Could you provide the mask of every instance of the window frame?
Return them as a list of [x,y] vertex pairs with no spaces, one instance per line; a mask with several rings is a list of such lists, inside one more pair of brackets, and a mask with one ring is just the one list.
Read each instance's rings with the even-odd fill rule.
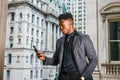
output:
[[120,18],[116,19],[112,19],[108,20],[108,58],[110,63],[116,63],[120,62],[120,59],[119,61],[115,61],[111,60],[111,56],[110,45],[111,42],[120,42],[120,40],[110,40],[110,22],[115,22],[120,21]]

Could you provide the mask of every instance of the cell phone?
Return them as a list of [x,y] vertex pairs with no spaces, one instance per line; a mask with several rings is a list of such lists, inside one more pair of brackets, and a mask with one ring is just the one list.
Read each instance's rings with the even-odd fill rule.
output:
[[34,45],[33,46],[34,50],[37,54],[38,52],[38,51]]

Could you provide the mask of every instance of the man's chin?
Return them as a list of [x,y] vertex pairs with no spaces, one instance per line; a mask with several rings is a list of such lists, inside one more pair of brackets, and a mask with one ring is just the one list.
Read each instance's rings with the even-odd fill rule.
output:
[[64,35],[67,34],[65,31],[62,32]]

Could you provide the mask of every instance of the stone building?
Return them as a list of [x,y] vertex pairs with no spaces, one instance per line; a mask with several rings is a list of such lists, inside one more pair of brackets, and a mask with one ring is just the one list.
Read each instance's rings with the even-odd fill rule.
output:
[[105,78],[107,77],[112,79],[110,80],[114,80],[115,79],[120,78],[120,46],[120,0],[91,0],[86,2],[86,19],[87,17],[86,24],[87,27],[86,31],[90,36],[92,39],[96,49],[99,60],[99,65],[98,65],[96,70],[98,70],[100,76]]
[[56,40],[63,34],[60,32],[59,25],[58,18],[57,18],[60,13],[62,9],[59,9],[60,6],[59,5],[56,0],[53,3],[48,0],[8,0],[8,14],[6,36],[6,44],[5,55],[4,74],[4,80],[46,80],[54,80],[56,73],[56,67],[54,66],[43,66],[42,61],[38,60],[36,57],[36,55],[33,49],[33,46],[34,44],[39,51],[44,51],[46,56],[52,57],[53,54],[55,50],[55,48]]

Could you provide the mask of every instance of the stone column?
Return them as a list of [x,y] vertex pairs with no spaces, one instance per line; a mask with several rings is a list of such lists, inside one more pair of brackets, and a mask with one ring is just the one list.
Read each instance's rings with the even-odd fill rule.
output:
[[48,22],[48,26],[46,27],[48,27],[47,34],[47,50],[50,51],[52,50],[52,26],[50,22]]
[[54,23],[54,51],[56,48],[56,32],[57,34],[56,29],[56,25]]
[[52,23],[50,21],[50,31],[48,32],[50,32],[49,36],[50,38],[49,43],[50,41],[50,46],[49,44],[50,48],[49,51],[52,51]]
[[7,10],[8,4],[8,0],[0,0],[0,80],[3,80],[3,76],[4,72],[3,74],[4,70],[4,60],[5,48],[5,44],[6,38],[5,40],[6,36],[6,30],[7,16]]
[[46,20],[46,24],[45,27],[46,25],[45,32],[45,42],[44,40],[45,45],[45,49],[44,49],[46,52],[47,48],[47,34],[48,26],[48,22]]
[[57,26],[57,34],[58,32],[57,36],[59,37],[56,38],[60,38],[60,33],[59,35],[60,30],[59,32],[59,26]]

